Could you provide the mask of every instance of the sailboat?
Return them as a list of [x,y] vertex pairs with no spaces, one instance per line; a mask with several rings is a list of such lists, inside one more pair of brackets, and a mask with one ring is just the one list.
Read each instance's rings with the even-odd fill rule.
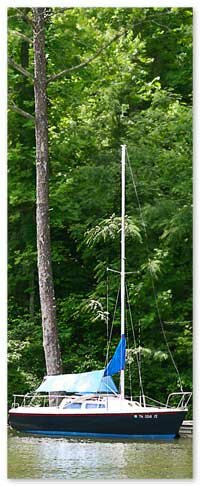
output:
[[[121,283],[121,334],[119,343],[112,358],[103,369],[89,372],[74,374],[64,374],[46,377],[33,395],[14,395],[14,402],[12,407],[9,411],[9,423],[13,428],[24,433],[55,436],[124,439],[172,439],[178,436],[180,427],[187,412],[191,393],[182,391],[170,393],[165,404],[161,404],[154,399],[152,404],[148,404],[144,395],[140,396],[138,401],[125,397],[125,373],[126,351],[125,322],[125,195],[125,170],[126,146],[122,144],[121,167],[121,186],[122,190],[121,201],[121,269],[120,273]],[[112,378],[116,373],[120,373],[120,386],[118,390]],[[173,398],[178,398],[176,406],[172,405]]]

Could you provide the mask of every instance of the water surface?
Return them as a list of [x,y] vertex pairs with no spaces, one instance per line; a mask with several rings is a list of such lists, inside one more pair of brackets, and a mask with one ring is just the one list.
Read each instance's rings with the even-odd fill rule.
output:
[[8,437],[8,479],[44,479],[85,480],[142,479],[192,479],[192,437],[181,437],[170,442],[166,441],[114,441],[59,438],[51,438],[26,435],[10,431]]

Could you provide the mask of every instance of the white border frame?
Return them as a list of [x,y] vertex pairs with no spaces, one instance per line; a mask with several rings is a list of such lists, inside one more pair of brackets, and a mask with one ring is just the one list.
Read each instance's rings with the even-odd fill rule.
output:
[[[44,6],[73,7],[136,7],[140,8],[149,7],[190,7],[194,9],[194,69],[193,73],[194,85],[194,163],[193,167],[194,181],[194,337],[193,341],[194,347],[194,409],[195,413],[194,422],[194,480],[170,480],[170,483],[185,484],[198,484],[200,477],[200,465],[199,461],[200,453],[200,426],[199,422],[200,400],[199,392],[200,346],[200,334],[198,320],[200,305],[200,229],[198,223],[198,219],[200,207],[200,143],[198,139],[198,135],[200,128],[200,64],[199,60],[200,40],[200,0],[183,0],[163,1],[157,0],[141,1],[127,0],[123,1],[111,0],[102,1],[98,0],[64,0],[17,1],[0,0],[0,22],[1,44],[0,69],[0,102],[1,112],[0,135],[0,148],[1,152],[0,163],[0,197],[1,219],[0,256],[0,298],[1,306],[0,310],[1,324],[0,356],[1,374],[0,407],[0,434],[1,439],[0,446],[0,483],[7,484],[7,407],[6,403],[7,397],[7,275],[7,165],[7,128],[6,115],[7,93],[7,49],[6,45],[7,15],[7,7],[40,7]],[[145,485],[149,483],[168,484],[169,480],[146,480],[138,481],[132,480],[134,484]],[[22,480],[23,484],[35,482],[42,485],[44,481]],[[82,485],[85,481],[72,481]],[[16,482],[9,479],[9,485]],[[60,484],[55,479],[52,484]],[[108,481],[102,481],[106,484],[113,484]],[[115,481],[117,485],[122,481]]]

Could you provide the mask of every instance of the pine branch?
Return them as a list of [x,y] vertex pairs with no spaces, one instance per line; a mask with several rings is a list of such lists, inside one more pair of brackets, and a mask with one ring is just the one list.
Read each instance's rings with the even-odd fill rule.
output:
[[151,22],[155,24],[155,25],[159,25],[158,26],[163,28],[170,32],[171,32],[172,29],[166,25],[163,24],[152,19],[151,18]]
[[51,76],[47,79],[47,83],[48,83],[57,79],[63,76],[64,75],[76,70],[80,69],[84,67],[90,63],[94,60],[106,49],[116,40],[125,35],[126,31],[124,29],[123,32],[121,32],[113,37],[109,42],[97,50],[94,55],[93,55],[81,63],[66,69],[65,69],[57,74]]
[[20,37],[24,40],[27,41],[27,42],[32,44],[33,43],[32,39],[28,37],[21,32],[15,30],[9,29],[8,28],[8,32],[15,35]]
[[[87,59],[81,63],[70,68],[65,69],[57,74],[53,75],[48,78],[47,79],[47,83],[48,83],[57,79],[69,73],[82,68],[97,58],[102,52],[103,51],[109,47],[113,42],[121,37],[126,34],[127,30],[128,29],[125,29],[118,34],[113,37],[109,42],[97,50],[95,54]],[[161,27],[165,28],[170,31],[171,30],[169,27],[151,19],[145,19],[145,20],[138,22],[133,25],[133,27],[139,26],[144,23],[153,22]]]
[[[33,26],[33,22],[31,18],[26,14],[22,10],[21,8],[16,8],[17,13],[18,11],[18,16],[22,18],[25,22],[31,24],[29,25]],[[27,8],[26,9],[27,11]]]
[[8,105],[8,108],[11,109],[11,110],[16,112],[24,117],[33,121],[35,121],[34,115],[33,117],[30,113],[26,112],[13,103]]
[[34,79],[33,75],[22,67],[23,66],[19,65],[14,61],[10,58],[8,58],[8,64],[16,70],[33,81]]

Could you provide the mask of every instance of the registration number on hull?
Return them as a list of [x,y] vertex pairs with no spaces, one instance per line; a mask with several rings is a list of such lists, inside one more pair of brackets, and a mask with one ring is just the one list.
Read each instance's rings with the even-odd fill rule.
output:
[[134,414],[134,418],[139,418],[143,419],[146,418],[150,419],[154,418],[152,419],[157,419],[158,417],[158,415],[156,414],[143,414],[145,415],[138,414]]

